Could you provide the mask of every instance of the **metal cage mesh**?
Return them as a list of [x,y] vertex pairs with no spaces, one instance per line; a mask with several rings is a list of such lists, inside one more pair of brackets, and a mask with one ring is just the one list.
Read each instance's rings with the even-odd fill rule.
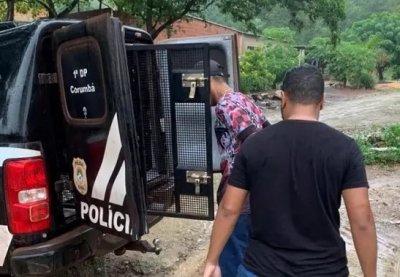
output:
[[177,146],[178,158],[177,160],[178,164],[178,168],[188,169],[189,168],[194,168],[206,170],[207,166],[207,154],[205,150],[207,146],[207,142],[205,136],[206,132],[205,119],[205,105],[202,103],[175,103],[176,125]]
[[[202,64],[197,62],[204,60],[204,49],[139,49],[132,51],[128,51],[128,65],[130,69],[133,99],[135,108],[136,124],[138,130],[139,144],[141,151],[141,166],[145,179],[147,195],[147,206],[149,214],[154,214],[208,219],[213,217],[213,196],[195,195],[192,183],[187,183],[184,174],[187,170],[207,170],[208,159],[207,152],[207,141],[206,110],[209,109],[208,104],[200,101],[187,101],[183,96],[188,94],[188,88],[182,88],[182,82],[179,78],[183,73],[194,69],[203,73],[204,69]],[[212,192],[212,178],[209,185]]]

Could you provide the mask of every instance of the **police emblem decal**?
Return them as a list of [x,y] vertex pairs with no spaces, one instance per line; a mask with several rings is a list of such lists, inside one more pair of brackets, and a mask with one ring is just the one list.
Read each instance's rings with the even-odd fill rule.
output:
[[79,158],[74,158],[72,163],[73,169],[73,178],[75,186],[79,193],[83,195],[86,195],[88,190],[88,185],[87,181],[86,168],[87,168],[86,164],[84,160]]

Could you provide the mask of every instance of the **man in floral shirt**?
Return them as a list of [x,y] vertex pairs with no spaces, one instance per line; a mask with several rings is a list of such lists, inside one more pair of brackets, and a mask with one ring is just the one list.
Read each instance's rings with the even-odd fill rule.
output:
[[[210,60],[210,80],[211,104],[216,106],[216,118],[215,131],[221,157],[221,166],[222,178],[218,189],[217,198],[217,202],[220,203],[227,185],[231,170],[234,162],[235,156],[239,151],[240,146],[248,137],[266,124],[270,124],[266,121],[262,112],[253,102],[249,97],[239,92],[234,92],[228,85],[225,80],[222,68],[217,62]],[[250,211],[248,203],[243,210],[238,222],[221,255],[219,263],[223,277],[227,277],[236,276],[238,267],[242,261],[249,237],[250,219]]]

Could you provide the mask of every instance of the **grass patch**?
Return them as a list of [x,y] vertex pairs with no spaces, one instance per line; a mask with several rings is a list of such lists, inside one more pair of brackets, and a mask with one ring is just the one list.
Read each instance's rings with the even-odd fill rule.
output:
[[400,124],[374,130],[370,130],[367,132],[360,133],[355,136],[355,139],[364,155],[365,163],[369,165],[373,164],[377,164],[386,165],[396,163],[400,163]]

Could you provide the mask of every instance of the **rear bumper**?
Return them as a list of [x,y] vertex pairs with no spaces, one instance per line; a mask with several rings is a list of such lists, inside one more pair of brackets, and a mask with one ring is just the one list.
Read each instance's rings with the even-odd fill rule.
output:
[[86,226],[80,226],[72,230],[48,241],[28,247],[21,247],[16,249],[10,253],[10,265],[12,274],[16,276],[44,276],[56,273],[62,269],[66,268],[95,255],[97,250],[101,243],[102,239],[102,232]]

